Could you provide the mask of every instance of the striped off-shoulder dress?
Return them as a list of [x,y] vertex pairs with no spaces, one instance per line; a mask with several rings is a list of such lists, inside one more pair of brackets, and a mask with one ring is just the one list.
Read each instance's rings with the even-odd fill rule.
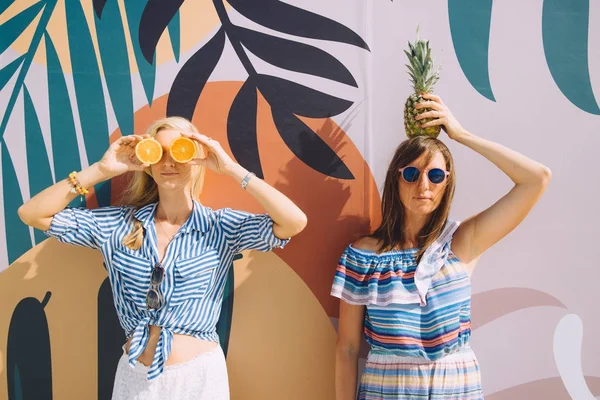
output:
[[471,333],[470,309],[471,289],[468,271],[451,250],[452,236],[458,226],[458,222],[448,222],[439,238],[431,245],[417,263],[417,249],[397,250],[379,253],[348,246],[342,256],[337,267],[331,294],[350,304],[366,306],[364,333],[367,341],[371,347],[361,380],[358,396],[359,400],[392,399],[483,399],[479,367],[477,360],[469,345]]

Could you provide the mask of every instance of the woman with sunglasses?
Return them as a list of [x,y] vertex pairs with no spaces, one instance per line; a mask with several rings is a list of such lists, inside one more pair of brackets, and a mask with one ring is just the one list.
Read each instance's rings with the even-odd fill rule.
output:
[[468,345],[471,334],[470,313],[470,277],[481,255],[521,223],[543,193],[551,177],[551,172],[547,167],[503,146],[473,135],[463,128],[437,95],[425,95],[426,100],[416,107],[428,109],[417,119],[433,118],[422,126],[442,125],[450,138],[482,155],[506,174],[514,183],[514,187],[493,205],[460,224],[448,219],[455,188],[455,175],[453,159],[447,147],[440,140],[422,136],[407,140],[399,145],[388,169],[383,192],[381,225],[369,236],[352,243],[342,255],[335,276],[331,294],[341,299],[336,354],[336,400],[356,399],[358,359],[362,331],[371,349],[360,382],[358,400],[401,399],[483,399],[478,361]]
[[[184,118],[170,117],[154,123],[144,136],[125,136],[113,143],[100,161],[43,191],[20,207],[19,215],[25,223],[41,230],[63,242],[101,250],[111,283],[118,317],[127,337],[123,356],[118,364],[113,392],[114,400],[203,399],[224,400],[229,398],[228,379],[224,355],[218,343],[216,325],[220,312],[226,278],[235,254],[248,249],[265,251],[284,246],[290,238],[302,231],[306,224],[306,216],[291,200],[232,160],[216,141],[198,133],[195,127]],[[213,210],[198,203],[205,167],[235,180],[263,206],[267,213],[259,215],[228,209]],[[99,183],[130,171],[135,171],[125,195],[125,206],[94,209],[64,208],[80,193]],[[208,157],[177,164],[169,154],[170,143],[181,135],[203,144]],[[135,156],[135,145],[149,135],[164,147],[162,159],[155,165],[142,165]]]

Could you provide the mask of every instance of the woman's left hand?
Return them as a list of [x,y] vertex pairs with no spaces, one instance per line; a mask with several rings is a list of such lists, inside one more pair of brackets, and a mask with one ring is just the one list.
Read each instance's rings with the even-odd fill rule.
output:
[[422,127],[427,127],[439,125],[442,125],[443,130],[447,133],[450,139],[456,140],[461,135],[465,133],[464,129],[449,109],[443,102],[439,96],[432,94],[424,94],[421,96],[427,100],[419,103],[414,107],[417,109],[421,109],[425,108],[431,110],[420,114],[416,118],[416,120],[431,118],[432,120],[423,124]]
[[181,132],[181,135],[196,141],[202,145],[207,153],[204,158],[194,158],[189,164],[204,166],[218,173],[227,173],[232,170],[232,167],[236,165],[236,162],[224,151],[219,142],[204,135],[199,133],[187,132]]

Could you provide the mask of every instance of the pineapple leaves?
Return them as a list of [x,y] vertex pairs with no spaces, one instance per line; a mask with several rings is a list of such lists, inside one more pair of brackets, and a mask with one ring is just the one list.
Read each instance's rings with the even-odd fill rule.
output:
[[406,65],[415,91],[416,93],[431,92],[432,87],[439,79],[439,68],[433,71],[434,65],[431,56],[431,49],[429,46],[429,41],[417,39],[414,44],[409,42],[409,46],[410,52],[405,50],[404,51],[409,60],[410,65]]

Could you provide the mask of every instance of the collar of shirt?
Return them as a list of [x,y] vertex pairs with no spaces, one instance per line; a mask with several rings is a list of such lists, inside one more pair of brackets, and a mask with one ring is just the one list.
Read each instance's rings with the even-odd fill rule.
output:
[[[181,232],[189,233],[192,230],[204,233],[210,230],[215,220],[215,216],[211,209],[202,205],[194,199],[193,201],[193,209],[190,216],[181,228]],[[154,217],[158,203],[159,202],[151,203],[137,210],[134,214],[135,218],[142,223],[143,227],[147,230],[149,229],[149,225],[153,223]]]

